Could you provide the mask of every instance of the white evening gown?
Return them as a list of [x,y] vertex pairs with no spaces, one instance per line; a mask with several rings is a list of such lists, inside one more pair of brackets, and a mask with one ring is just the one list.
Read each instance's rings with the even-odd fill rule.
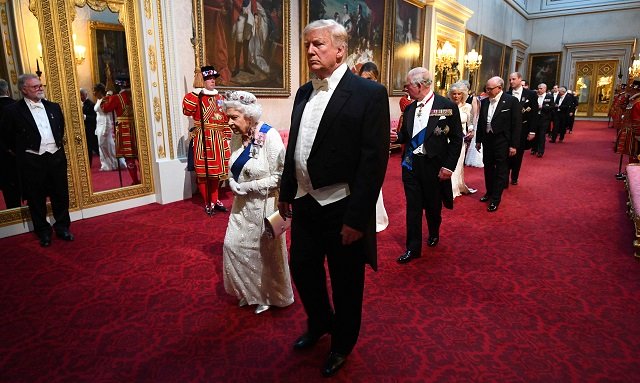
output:
[[[466,144],[463,142],[460,155],[455,169],[451,177],[453,196],[454,198],[463,194],[469,194],[470,192],[464,181],[464,167]],[[467,127],[472,125],[471,116],[471,105],[466,103],[459,105],[460,119],[462,123],[463,135],[466,136],[467,132]]]
[[99,147],[99,153],[101,165],[100,171],[108,171],[117,170],[118,167],[115,152],[115,143],[113,133],[113,119],[111,113],[107,113],[103,112],[100,106],[103,99],[96,100],[96,103],[94,109],[96,113],[96,128],[95,133],[98,139]]
[[[483,148],[481,148],[479,152],[476,147],[476,134],[474,134],[470,143],[466,156],[464,164],[468,166],[484,168],[483,159]],[[476,115],[473,116],[473,124],[475,128],[477,133],[477,124],[479,112],[476,112]],[[485,97],[474,97],[474,102],[477,102],[477,107],[479,111],[480,100]]]
[[382,189],[379,194],[379,198],[377,199],[376,206],[376,232],[380,232],[386,229],[389,223],[389,219],[386,210],[384,206],[382,191]]
[[[224,288],[226,292],[240,300],[244,299],[248,305],[256,304],[283,307],[292,304],[294,299],[287,259],[286,234],[270,240],[265,234],[263,220],[276,210],[279,192],[278,185],[283,171],[285,150],[281,137],[275,128],[271,128],[267,133],[264,146],[259,148],[256,158],[249,158],[241,172],[237,183],[252,182],[256,190],[241,196],[234,196],[233,203],[223,247]],[[232,139],[230,164],[234,163],[244,149],[240,135],[234,135]]]

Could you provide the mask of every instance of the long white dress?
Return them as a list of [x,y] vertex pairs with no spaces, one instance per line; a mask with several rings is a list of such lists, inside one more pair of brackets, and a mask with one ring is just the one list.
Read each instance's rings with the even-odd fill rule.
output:
[[[284,164],[285,147],[276,128],[271,128],[267,133],[264,145],[259,148],[256,155],[248,160],[242,169],[237,183],[250,182],[251,190],[246,195],[234,197],[233,203],[223,247],[224,288],[226,292],[240,300],[244,299],[249,306],[253,304],[283,307],[292,304],[294,299],[287,259],[288,257],[285,234],[271,240],[265,234],[263,220],[276,210],[279,192],[278,187]],[[230,165],[234,163],[244,149],[240,135],[234,135],[232,139]],[[260,122],[256,131],[262,126]]]
[[[470,143],[466,156],[465,161],[465,165],[475,167],[484,167],[483,160],[483,148],[481,148],[479,152],[476,147],[476,138],[477,134],[474,134]],[[477,130],[477,124],[479,113],[479,108],[481,97],[474,97],[474,102],[477,104],[476,109],[478,110],[473,117],[473,125]]]
[[[455,169],[451,177],[453,196],[454,198],[461,195],[471,193],[464,181],[464,165],[466,145],[463,143],[458,161]],[[470,104],[464,103],[465,104],[459,105],[460,117],[462,123],[463,135],[467,135],[468,131],[468,127],[472,127],[471,106]]]
[[111,114],[103,112],[100,106],[103,99],[97,99],[94,109],[96,113],[96,128],[95,133],[98,139],[100,160],[101,164],[100,171],[110,171],[118,169],[115,151],[114,130],[113,118]]

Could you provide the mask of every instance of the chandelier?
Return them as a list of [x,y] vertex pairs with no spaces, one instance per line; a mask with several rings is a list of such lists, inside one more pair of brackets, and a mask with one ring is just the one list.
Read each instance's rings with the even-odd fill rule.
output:
[[476,49],[472,49],[471,52],[467,53],[464,57],[465,66],[471,71],[478,69],[482,61],[482,55],[478,54],[479,53],[474,50]]
[[632,64],[629,68],[629,77],[632,78],[636,78],[640,77],[640,59],[634,59]]
[[449,41],[445,41],[442,47],[437,49],[436,54],[436,63],[440,66],[445,69],[450,69],[456,61],[456,48],[453,47]]

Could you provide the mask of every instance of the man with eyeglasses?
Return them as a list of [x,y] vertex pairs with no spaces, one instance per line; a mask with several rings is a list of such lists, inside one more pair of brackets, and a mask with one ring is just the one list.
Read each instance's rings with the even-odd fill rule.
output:
[[501,202],[501,196],[508,180],[509,167],[508,158],[516,155],[517,150],[520,146],[520,138],[522,122],[522,108],[517,98],[503,92],[504,80],[496,76],[487,81],[485,89],[488,97],[481,101],[479,117],[477,128],[476,149],[483,147],[483,158],[486,193],[479,201],[484,202],[489,202],[487,212],[496,212]]
[[39,78],[31,73],[18,76],[18,87],[23,95],[23,99],[5,108],[0,124],[4,141],[12,152],[15,153],[24,193],[26,197],[35,232],[42,247],[48,247],[51,243],[51,228],[46,218],[47,213],[46,198],[50,198],[54,221],[53,228],[59,239],[72,242],[74,238],[69,230],[70,222],[67,171],[67,161],[63,146],[63,140],[65,124],[63,115],[59,104],[45,100],[43,88]]

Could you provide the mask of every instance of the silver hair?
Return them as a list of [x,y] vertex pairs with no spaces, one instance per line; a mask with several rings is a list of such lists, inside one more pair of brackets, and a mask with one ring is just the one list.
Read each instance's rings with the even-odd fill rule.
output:
[[463,98],[462,96],[461,102],[465,102],[468,97],[468,92],[469,92],[468,88],[464,83],[463,81],[458,81],[450,86],[448,93],[449,100],[450,98],[451,100],[451,95],[454,91],[458,91],[462,93]]
[[31,79],[40,79],[35,74],[27,73],[26,73],[19,76],[18,77],[18,82],[17,84],[19,89],[22,91],[27,81]]
[[348,34],[344,26],[332,19],[320,19],[310,23],[304,28],[303,32],[303,36],[307,36],[312,30],[328,28],[330,31],[333,45],[337,47],[343,46],[345,53],[345,58],[347,54],[348,42]]
[[86,97],[88,96],[88,91],[86,89],[82,88],[81,87],[79,91],[80,93],[80,94]]
[[3,79],[0,79],[0,95],[4,95],[9,96],[9,86],[7,81]]
[[433,80],[431,73],[427,69],[423,67],[417,67],[412,69],[408,72],[407,76],[410,82],[415,85],[423,84],[430,85],[432,84]]
[[235,109],[254,122],[258,122],[262,115],[262,107],[258,102],[256,96],[249,92],[243,91],[232,91],[226,93],[224,102],[223,103],[223,108],[225,112],[229,109]]

